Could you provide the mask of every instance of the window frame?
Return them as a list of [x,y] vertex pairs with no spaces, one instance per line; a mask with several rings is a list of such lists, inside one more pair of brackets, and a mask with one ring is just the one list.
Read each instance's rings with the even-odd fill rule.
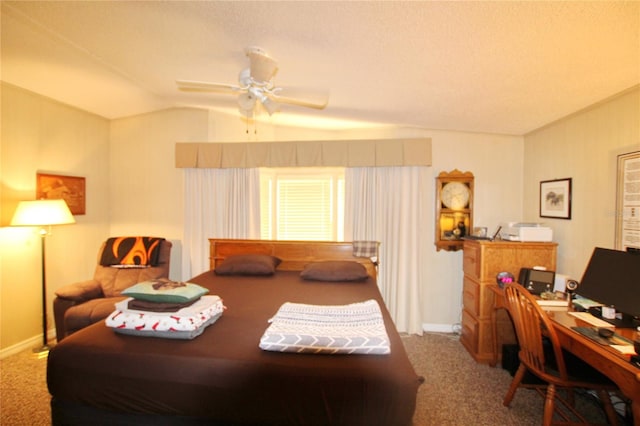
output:
[[[289,240],[344,241],[345,176],[345,167],[297,167],[295,168],[260,168],[260,233],[262,239],[277,240]],[[278,207],[280,204],[279,181],[285,182],[290,181],[303,181],[305,180],[323,180],[328,181],[330,194],[328,220],[331,228],[330,235],[325,234],[322,238],[312,235],[296,235],[292,238],[283,235],[279,228],[281,217],[281,213]]]

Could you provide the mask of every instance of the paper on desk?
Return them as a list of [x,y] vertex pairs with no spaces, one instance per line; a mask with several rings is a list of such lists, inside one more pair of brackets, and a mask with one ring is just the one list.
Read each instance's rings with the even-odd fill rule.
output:
[[614,325],[607,322],[596,317],[588,312],[581,312],[569,311],[568,314],[588,323],[595,327],[610,328],[615,329]]
[[620,345],[612,344],[614,345],[610,345],[610,347],[626,355],[635,355],[636,353],[633,345]]

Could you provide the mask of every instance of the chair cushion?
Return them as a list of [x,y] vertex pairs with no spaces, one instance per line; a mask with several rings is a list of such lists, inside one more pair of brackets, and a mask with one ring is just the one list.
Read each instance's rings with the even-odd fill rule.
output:
[[115,303],[125,299],[125,297],[112,297],[110,298],[102,298],[90,300],[80,304],[71,307],[65,312],[64,319],[66,333],[70,334],[74,332],[104,319],[115,310]]
[[99,282],[95,280],[88,280],[86,281],[66,285],[60,288],[55,291],[56,296],[65,299],[77,302],[81,302],[92,299],[103,297],[102,288]]
[[100,282],[105,297],[113,297],[120,296],[124,290],[137,283],[159,278],[166,277],[166,268],[157,267],[138,269],[125,269],[101,266],[97,266],[95,274],[95,279]]

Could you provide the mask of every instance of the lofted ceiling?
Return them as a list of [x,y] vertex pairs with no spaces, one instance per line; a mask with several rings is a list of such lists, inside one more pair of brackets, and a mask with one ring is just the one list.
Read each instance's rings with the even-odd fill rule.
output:
[[91,1],[1,1],[1,79],[6,82],[111,119],[176,106],[188,106],[236,110],[235,96],[181,92],[176,89],[175,79],[236,83],[238,72],[248,64],[243,49],[248,46],[260,46],[278,61],[277,84],[330,90],[329,105],[321,111],[286,105],[272,119],[302,120],[303,116],[325,127],[375,123],[424,128],[521,135],[640,84],[640,2],[496,1],[455,2],[425,1],[259,1]]

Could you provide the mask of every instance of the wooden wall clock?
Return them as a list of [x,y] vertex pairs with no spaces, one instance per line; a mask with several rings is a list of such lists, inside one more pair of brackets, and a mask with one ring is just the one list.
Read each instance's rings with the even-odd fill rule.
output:
[[473,222],[474,175],[470,172],[462,172],[456,169],[450,172],[441,172],[436,179],[436,188],[435,243],[437,251],[441,250],[456,251],[462,248],[463,244],[462,237],[472,232]]

